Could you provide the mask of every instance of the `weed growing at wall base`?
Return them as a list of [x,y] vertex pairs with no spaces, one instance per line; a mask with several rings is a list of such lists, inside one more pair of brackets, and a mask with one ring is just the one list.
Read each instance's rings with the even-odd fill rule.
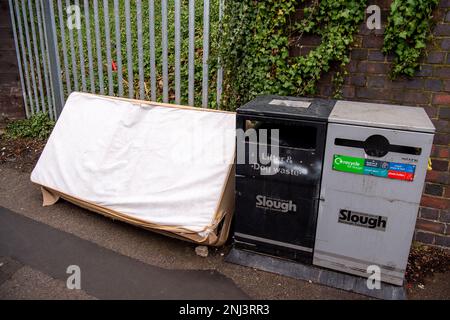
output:
[[12,122],[7,125],[5,133],[5,137],[13,139],[18,138],[24,138],[47,139],[51,132],[55,124],[55,122],[49,118],[48,113],[40,112],[33,115],[28,119],[18,120]]

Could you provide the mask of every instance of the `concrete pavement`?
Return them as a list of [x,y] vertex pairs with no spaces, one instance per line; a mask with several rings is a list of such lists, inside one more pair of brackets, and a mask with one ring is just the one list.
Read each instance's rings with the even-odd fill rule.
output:
[[[120,260],[114,268],[106,273],[115,277],[120,273],[122,279],[120,285],[133,289],[132,285],[126,283],[141,282],[148,277],[159,285],[153,287],[146,282],[143,286],[149,289],[123,294],[117,294],[116,298],[142,297],[149,298],[183,298],[187,299],[200,298],[194,283],[198,280],[203,282],[205,292],[214,292],[213,287],[218,290],[210,298],[226,297],[260,299],[365,299],[365,297],[339,290],[227,263],[223,261],[228,248],[211,249],[207,259],[195,255],[195,245],[144,230],[97,215],[64,201],[59,202],[51,207],[43,207],[39,188],[30,182],[28,173],[0,165],[0,206],[9,210],[0,224],[1,243],[3,259],[12,259],[22,266],[0,283],[0,298],[54,298],[50,288],[60,288],[59,295],[63,298],[101,298],[114,297],[101,292],[107,285],[100,282],[96,288],[81,284],[83,292],[74,293],[73,290],[64,289],[66,280],[69,275],[65,273],[69,260],[54,256],[58,253],[59,242],[66,243],[68,250],[67,255],[75,253],[77,247],[96,247],[88,252],[78,253],[78,257],[92,257],[83,261],[92,263],[88,269],[100,273],[102,265],[95,260],[96,255],[115,257]],[[41,257],[41,264],[36,264],[30,255],[32,251],[23,252],[19,255],[15,246],[32,246],[44,253]],[[36,282],[35,290],[25,290],[28,283],[26,278]],[[181,282],[189,283],[179,296],[176,292]],[[48,239],[46,233],[59,233],[52,242]],[[142,263],[141,274],[132,268]],[[34,239],[31,235],[39,230],[39,238]],[[5,242],[9,242],[15,233],[14,239],[5,250]],[[51,262],[56,265],[51,267],[46,265]],[[20,290],[12,284],[18,285],[24,290]],[[160,293],[167,286],[167,292]],[[171,276],[178,280],[170,281]],[[5,236],[6,227],[9,231]],[[112,279],[104,278],[105,282]],[[5,221],[10,223],[8,228]]]
[[[0,299],[98,299],[110,298],[125,299],[129,298],[162,299],[178,298],[183,299],[216,299],[221,298],[248,299],[366,299],[366,297],[340,290],[224,262],[229,247],[211,248],[207,259],[195,255],[195,245],[167,237],[98,215],[63,201],[49,207],[42,207],[42,200],[39,188],[30,182],[28,173],[0,164],[0,208],[0,242]],[[428,298],[449,299],[450,283],[447,275],[439,275],[430,280],[429,289],[414,292],[410,297],[415,299]],[[67,274],[66,269],[69,264],[81,265],[81,290],[69,290],[66,286]]]

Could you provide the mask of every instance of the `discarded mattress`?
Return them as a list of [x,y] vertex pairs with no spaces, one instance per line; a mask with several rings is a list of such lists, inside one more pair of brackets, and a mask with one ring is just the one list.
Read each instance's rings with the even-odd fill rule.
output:
[[31,175],[31,181],[41,186],[45,206],[53,204],[61,197],[75,204],[106,216],[182,239],[209,245],[221,245],[226,241],[234,208],[235,113],[127,99],[107,97],[75,92],[70,95],[38,162]]

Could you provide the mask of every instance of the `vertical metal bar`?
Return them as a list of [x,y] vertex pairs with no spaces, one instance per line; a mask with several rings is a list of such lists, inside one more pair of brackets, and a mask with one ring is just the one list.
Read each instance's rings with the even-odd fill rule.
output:
[[51,77],[52,75],[51,73],[52,67],[50,63],[50,51],[49,44],[47,36],[48,33],[46,23],[46,18],[48,20],[51,18],[47,15],[47,17],[46,16],[43,0],[39,0],[39,5],[41,12],[42,23],[44,35],[45,53],[46,51],[45,57],[46,63],[48,67],[48,78],[49,86],[47,87],[48,91],[47,90],[49,104],[50,108],[50,118],[54,121],[57,117],[55,103],[54,85]]
[[93,62],[92,47],[91,41],[90,20],[89,0],[84,0],[84,12],[86,27],[86,40],[88,55],[89,75],[91,91],[93,93],[95,93],[95,82],[93,66]]
[[194,81],[195,77],[194,72],[195,72],[194,65],[195,35],[195,0],[189,0],[189,38],[188,61],[188,104],[194,107]]
[[29,101],[29,107],[30,105],[28,112],[27,117],[33,113],[34,108],[34,104],[32,94],[32,87],[30,83],[30,78],[28,68],[28,64],[27,57],[25,49],[26,48],[24,39],[23,34],[22,24],[21,17],[20,15],[21,11],[19,7],[19,1],[15,1],[15,9],[17,17],[17,21],[19,32],[20,47],[21,49],[23,59],[24,67],[25,77],[27,88],[27,93]]
[[126,28],[126,35],[127,55],[127,59],[128,79],[129,97],[134,99],[134,83],[133,70],[132,43],[131,33],[130,8],[130,0],[126,0],[125,3]]
[[72,90],[70,77],[68,65],[67,50],[66,46],[65,29],[64,19],[61,0],[58,0],[57,4],[58,6],[58,12],[60,28],[61,39],[62,51],[63,55],[64,71],[66,80],[66,84],[67,94],[70,94]]
[[180,21],[181,9],[180,0],[175,0],[175,28],[175,103],[180,104],[181,100],[180,75],[180,45],[181,47],[180,40],[180,36],[181,30]]
[[32,114],[34,114],[34,112],[38,112],[40,110],[38,92],[37,94],[37,89],[35,75],[35,70],[32,53],[31,48],[31,43],[29,33],[27,14],[26,8],[25,5],[25,1],[22,1],[22,16],[24,25],[25,33],[25,37],[27,45],[29,61],[33,91],[35,100],[36,108],[35,110],[32,110]]
[[28,69],[28,64],[27,57],[25,49],[26,48],[24,39],[23,34],[22,23],[20,14],[21,12],[19,6],[19,1],[15,1],[15,9],[17,17],[17,21],[19,32],[20,47],[21,49],[23,59],[24,67],[25,77],[27,88],[27,93],[29,101],[29,107],[27,117],[29,117],[33,112],[34,108],[34,104],[32,94],[32,87],[30,83],[30,77]]
[[145,97],[144,78],[143,53],[143,45],[142,41],[143,41],[142,37],[143,33],[142,22],[142,5],[141,0],[136,0],[136,6],[137,26],[137,30],[138,52],[138,56],[139,78],[139,92],[140,98],[142,101]]
[[[218,69],[217,74],[216,99],[217,109],[220,109],[221,105],[222,90],[223,80],[223,70],[220,53],[219,51],[218,58]],[[222,28],[222,24],[224,5],[224,0],[219,0],[219,40],[221,37]],[[220,47],[221,43],[219,43]]]
[[13,32],[15,47],[18,66],[21,86],[22,90],[23,101],[25,109],[26,116],[28,117],[29,115],[29,111],[28,107],[26,89],[24,81],[24,77],[22,67],[22,62],[21,53],[19,49],[19,45],[18,41],[16,25],[15,20],[15,12],[14,12],[12,0],[9,0],[10,15]]
[[168,49],[167,44],[168,40],[167,29],[167,0],[161,0],[161,6],[162,24],[161,22],[162,38],[161,42],[162,48],[162,66],[163,86],[163,102],[168,103]]
[[41,6],[41,1],[37,1],[36,4],[37,23],[38,27],[39,37],[40,51],[43,68],[44,79],[45,87],[45,95],[47,98],[47,109],[43,106],[44,111],[48,110],[47,111],[51,118],[53,118],[52,111],[52,100],[50,90],[50,86],[48,74],[48,70],[47,66],[48,58],[47,54],[45,50],[44,34],[43,27],[44,22],[42,18],[40,4]]
[[38,46],[36,32],[35,23],[34,18],[35,16],[32,4],[32,1],[29,0],[28,3],[29,17],[30,21],[32,38],[33,44],[34,57],[36,62],[36,69],[38,81],[39,91],[41,106],[41,110],[45,112],[44,92],[43,87],[43,83],[42,79],[41,70],[40,59],[38,51]]
[[101,45],[100,32],[99,18],[98,7],[98,0],[94,0],[94,20],[95,32],[96,44],[97,62],[97,66],[99,82],[99,90],[102,95],[105,93],[104,89],[103,68]]
[[53,4],[53,1],[47,1],[43,0],[44,12],[44,19],[47,32],[48,32],[46,36],[47,40],[47,44],[49,51],[50,80],[54,88],[53,92],[54,96],[56,117],[58,117],[60,114],[64,105],[64,97],[61,76],[61,71],[60,60],[58,50],[58,45],[55,21],[55,16]]
[[155,33],[154,24],[155,20],[154,9],[154,0],[149,0],[149,20],[150,48],[150,71],[151,93],[151,100],[155,102],[157,98],[156,93],[156,77],[155,54]]
[[[76,59],[76,55],[74,45],[73,28],[67,23],[67,26],[69,30],[69,43],[71,55],[72,69],[73,78],[74,82],[74,87],[75,91],[79,91],[78,77],[78,73]],[[70,12],[70,7],[71,5],[70,0],[66,0],[66,7],[67,21],[68,23],[68,19]]]
[[[84,56],[84,49],[82,35],[82,29],[80,25],[80,28],[77,33],[78,39],[79,58],[80,60],[80,68],[82,83],[82,91],[87,91],[86,82],[86,74]],[[75,0],[75,5],[81,10],[79,2],[79,0]]]
[[207,109],[208,105],[208,85],[209,85],[208,81],[209,77],[208,70],[209,48],[209,0],[204,0],[203,26],[203,69],[202,92],[202,107]]
[[29,112],[27,116],[27,117],[33,114],[34,107],[33,94],[33,89],[30,82],[30,74],[28,70],[28,65],[27,54],[25,50],[26,46],[25,47],[25,42],[23,34],[22,24],[22,20],[20,16],[21,12],[19,6],[19,1],[15,1],[15,6],[17,17],[17,25],[19,28],[19,32],[20,48],[22,52],[23,63],[25,74],[25,79],[27,86],[27,93],[30,104]]
[[121,38],[120,21],[119,4],[119,0],[114,0],[114,7],[115,25],[116,47],[117,70],[118,78],[117,76],[118,82],[118,84],[119,96],[123,97],[123,76],[122,65],[121,44]]
[[108,84],[108,92],[111,97],[114,93],[113,83],[112,70],[112,66],[111,45],[110,33],[109,14],[109,3],[108,5],[109,0],[103,0],[103,9],[105,28],[105,36],[106,48],[107,62]]

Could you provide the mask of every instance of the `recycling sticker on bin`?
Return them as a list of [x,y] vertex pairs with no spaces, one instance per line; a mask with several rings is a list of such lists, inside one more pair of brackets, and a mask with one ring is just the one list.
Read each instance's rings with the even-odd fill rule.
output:
[[356,157],[340,155],[334,155],[333,162],[333,170],[358,174],[367,175],[400,180],[413,181],[416,165],[383,161],[372,159],[368,159]]

